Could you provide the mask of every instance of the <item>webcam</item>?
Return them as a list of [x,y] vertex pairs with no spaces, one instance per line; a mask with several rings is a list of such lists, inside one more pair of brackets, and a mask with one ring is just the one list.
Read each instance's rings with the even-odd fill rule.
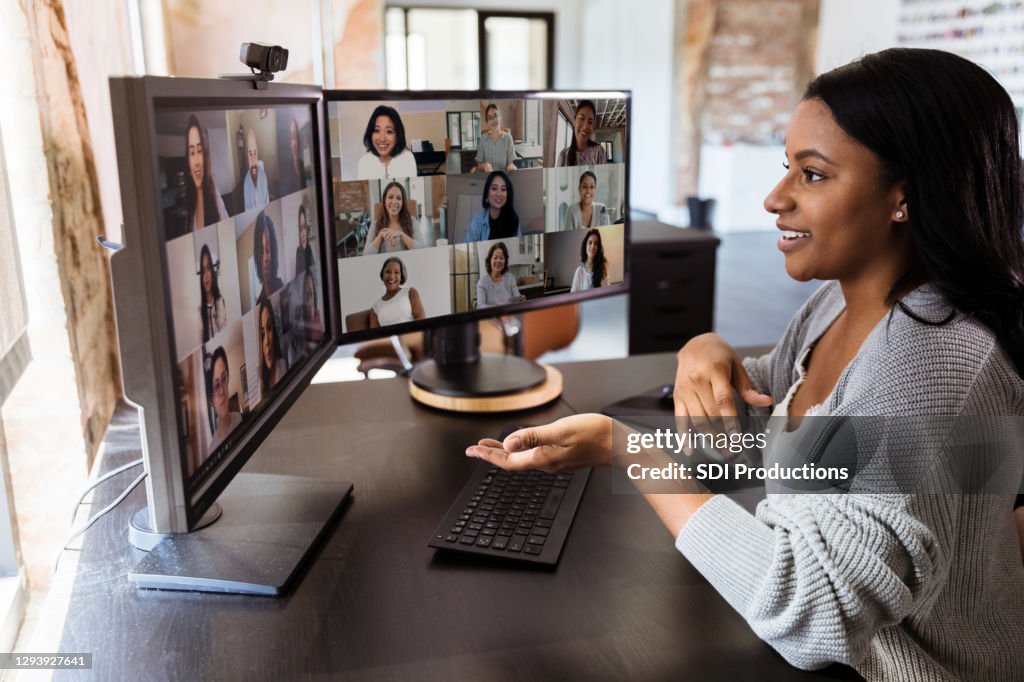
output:
[[240,60],[251,68],[262,72],[273,73],[285,70],[287,66],[289,51],[281,46],[252,42],[254,43],[242,43],[240,51]]

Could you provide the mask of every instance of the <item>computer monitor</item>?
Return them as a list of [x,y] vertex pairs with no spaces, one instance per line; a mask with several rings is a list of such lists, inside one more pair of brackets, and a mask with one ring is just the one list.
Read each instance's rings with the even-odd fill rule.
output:
[[[417,330],[432,331],[427,342],[435,360],[418,366],[410,376],[413,396],[437,407],[452,407],[451,399],[516,395],[543,385],[551,371],[501,354],[489,357],[478,352],[477,320],[623,293],[628,289],[629,165],[629,92],[505,92],[325,91],[328,125],[332,218],[336,224],[340,343]],[[515,404],[471,401],[466,406]],[[542,401],[558,395],[540,392]]]
[[[146,77],[110,80],[124,213],[124,248],[113,255],[111,265],[126,397],[140,407],[148,507],[133,519],[129,535],[134,545],[153,551],[131,575],[143,586],[272,593],[282,589],[351,488],[348,484],[257,475],[233,486],[270,516],[257,537],[239,517],[218,522],[200,544],[187,534],[217,519],[221,507],[214,503],[336,346],[333,238],[326,216],[321,91],[316,87],[283,85],[258,92],[251,83]],[[270,576],[264,570],[297,546],[295,534],[308,534],[306,547],[293,564]],[[317,510],[296,522],[297,509]],[[241,563],[235,560],[250,551],[257,553]]]

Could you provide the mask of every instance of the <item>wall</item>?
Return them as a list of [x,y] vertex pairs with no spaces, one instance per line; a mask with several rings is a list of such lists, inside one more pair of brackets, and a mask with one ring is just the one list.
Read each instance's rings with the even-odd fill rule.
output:
[[820,10],[818,47],[815,60],[816,72],[820,73],[847,63],[867,53],[895,46],[900,4],[900,0],[860,0],[853,2],[846,0],[821,0]]

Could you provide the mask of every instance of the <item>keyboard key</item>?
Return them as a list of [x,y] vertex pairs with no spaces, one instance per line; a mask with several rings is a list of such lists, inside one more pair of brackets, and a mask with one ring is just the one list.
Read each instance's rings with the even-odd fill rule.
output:
[[539,555],[543,549],[540,546],[534,545],[526,545],[525,549],[525,553],[533,555]]
[[493,529],[486,528],[480,532],[481,536],[493,536],[497,533],[495,529]]
[[458,537],[457,535],[449,535],[445,537],[446,542],[453,543],[457,542],[459,538]]
[[476,541],[476,537],[471,537],[467,535],[463,535],[459,540],[459,544],[469,545],[473,545]]
[[547,537],[549,532],[547,528],[540,527],[536,527],[532,529],[532,535],[543,537]]
[[531,535],[528,539],[528,544],[538,545],[539,546],[544,544],[547,538],[534,535]]
[[499,535],[495,537],[491,545],[492,549],[502,550],[506,549],[508,542],[508,537],[502,537],[499,532]]
[[477,531],[481,530],[484,526],[480,523],[470,523],[467,527],[468,529],[473,531]]
[[515,529],[509,528],[507,529],[503,527],[497,531],[496,535],[500,537],[502,536],[509,537],[513,535],[513,530]]
[[543,519],[554,519],[559,506],[564,496],[565,490],[558,488],[553,488],[549,493],[541,511],[538,516]]
[[538,519],[535,524],[537,527],[544,528],[551,528],[552,524],[551,520],[543,519]]
[[511,552],[520,552],[526,543],[527,536],[518,534],[512,536],[508,543],[507,550]]
[[477,539],[476,546],[483,547],[489,547],[493,539],[489,536],[482,536]]
[[455,526],[457,527],[453,527],[450,531],[450,534],[455,535],[459,534],[463,531],[463,527],[461,527]]

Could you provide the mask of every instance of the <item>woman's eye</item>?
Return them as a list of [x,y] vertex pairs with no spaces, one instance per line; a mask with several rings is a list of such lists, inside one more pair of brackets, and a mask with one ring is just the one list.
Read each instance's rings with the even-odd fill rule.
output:
[[802,169],[803,176],[807,182],[814,183],[823,180],[825,176],[812,170],[808,169]]

